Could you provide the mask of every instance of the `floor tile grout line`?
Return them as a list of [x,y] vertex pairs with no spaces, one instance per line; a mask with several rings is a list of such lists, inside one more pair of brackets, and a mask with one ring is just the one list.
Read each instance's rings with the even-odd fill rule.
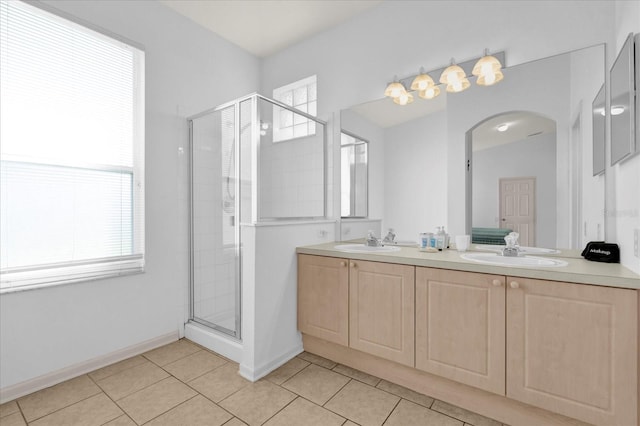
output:
[[[112,364],[107,365],[98,369],[86,373],[91,379],[95,381],[90,375],[98,371],[116,364],[122,362],[132,359],[136,357],[140,357],[143,358],[143,361],[153,363],[141,355],[143,354],[139,354],[128,358],[126,358],[122,360]],[[114,376],[121,373],[137,367],[143,364],[144,362],[124,369],[111,374],[100,379],[99,378],[100,381]]]
[[[34,422],[55,413],[84,401],[93,397],[101,393],[103,393],[102,389],[98,386],[99,392],[93,394],[76,401],[72,403],[59,408],[51,412],[31,420],[30,422],[26,422],[26,416],[23,411],[23,410],[18,401],[21,398],[16,399],[16,403],[17,403],[21,413],[27,424]],[[49,387],[25,396],[25,397],[36,393],[53,387],[58,385],[54,385]],[[69,380],[72,380],[83,376],[81,375]],[[66,382],[62,382],[58,384],[65,383]],[[88,378],[88,374],[83,374],[86,375]],[[92,379],[89,377],[90,381]]]
[[[181,338],[176,341],[168,344],[151,350],[139,355],[142,356],[149,361],[155,365],[161,368],[174,362],[178,361],[205,349],[185,338]],[[160,365],[145,356],[149,353],[176,343],[181,342],[179,341],[184,341],[191,345],[200,348],[199,350],[180,357],[174,360],[163,365]]]
[[[291,380],[295,377],[297,376],[312,365],[316,365],[314,364],[309,362],[309,364],[297,372],[295,373],[290,377],[285,380],[280,384],[273,383],[276,384],[276,385],[284,388],[284,384]],[[265,375],[265,379],[268,380],[266,376]]]
[[119,404],[109,395],[98,385],[97,381],[92,378],[92,377],[88,375],[89,379],[100,389],[102,394],[103,394],[113,403],[114,403],[117,408],[121,410],[122,414],[119,416],[106,422],[105,424],[122,416],[123,415],[127,416],[134,424],[137,424]]
[[100,389],[103,392],[119,406],[118,401],[120,401],[126,398],[150,387],[158,383],[171,377],[173,377],[171,374],[167,373],[169,375],[158,380],[139,389],[133,392],[124,395],[117,399],[112,398],[98,383],[94,382]]
[[[354,421],[350,419],[341,414],[337,413],[334,411],[330,409],[316,403],[303,396],[299,395],[298,397],[313,404],[318,407],[323,409],[340,417],[345,419],[345,422],[343,422],[344,425],[347,421],[351,421],[353,422]],[[336,395],[333,395],[325,404],[332,398]]]
[[[168,409],[165,411],[150,419],[141,424],[141,425],[145,425],[160,417],[178,407],[190,401],[200,395],[199,393],[195,393],[197,394],[193,396]],[[136,423],[137,424],[138,423],[134,421],[134,423]]]
[[[329,370],[339,374],[340,374],[351,379],[358,381],[361,383],[377,388],[377,386],[382,380],[382,379],[357,369],[341,364],[337,364],[331,369]],[[357,378],[340,372],[335,370],[337,367],[342,366],[362,373],[370,377],[372,377],[379,380],[377,381],[375,385],[372,385],[363,381],[363,380]]]
[[[225,362],[224,363],[193,378],[188,381],[185,381],[176,376],[172,373],[164,368],[165,367],[157,366],[160,368],[168,374],[173,377],[174,377],[182,383],[187,384],[190,382],[195,380],[226,365],[230,363],[229,362],[225,360]],[[179,361],[178,359],[176,362]]]
[[[200,392],[196,389],[192,387],[187,383],[186,385],[188,386],[200,395],[212,403],[232,416],[232,418],[238,417],[237,416],[223,407],[219,404]],[[220,401],[221,403],[224,399]],[[228,421],[224,423],[226,424]],[[244,388],[245,387],[241,388],[244,389]],[[234,392],[235,393],[238,391]]]
[[320,406],[334,413],[339,415],[339,414],[334,412],[334,411],[327,407],[326,406],[332,399],[350,383],[354,379],[349,378],[349,380],[339,389],[322,405]]
[[265,424],[274,417],[281,412],[299,398],[300,398],[300,396],[294,393],[294,394],[296,397],[292,399],[292,400],[279,410],[271,416],[262,422],[261,421],[260,425],[264,425]]
[[396,403],[393,408],[385,418],[383,422],[382,423],[383,426],[396,409],[400,403],[401,402],[405,399],[400,397],[398,401]]

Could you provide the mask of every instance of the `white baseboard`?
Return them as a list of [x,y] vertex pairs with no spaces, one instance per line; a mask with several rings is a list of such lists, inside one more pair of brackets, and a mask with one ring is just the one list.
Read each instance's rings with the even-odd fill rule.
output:
[[140,354],[175,341],[179,339],[179,330],[174,331],[101,356],[82,362],[12,385],[0,389],[0,404],[7,402],[42,389],[46,388],[106,366]]
[[303,352],[302,342],[301,342],[280,356],[268,362],[257,368],[253,369],[250,367],[240,363],[239,374],[246,379],[254,382],[260,379],[287,362],[297,355]]

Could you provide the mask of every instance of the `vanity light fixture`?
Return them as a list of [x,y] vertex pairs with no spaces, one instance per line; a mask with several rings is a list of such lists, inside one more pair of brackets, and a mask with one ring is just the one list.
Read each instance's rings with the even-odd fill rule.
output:
[[[505,56],[504,52],[497,52],[492,55],[487,54],[489,49],[485,49],[484,56],[457,64],[452,58],[450,66],[426,72],[421,68],[419,74],[399,79],[395,76],[392,82],[387,85],[384,95],[393,99],[394,103],[402,106],[415,101],[412,92],[417,92],[418,96],[424,99],[433,99],[440,95],[441,89],[440,85],[445,83],[447,92],[452,93],[460,93],[471,86],[467,75],[475,77],[478,85],[483,86],[489,86],[497,83],[505,78],[501,71]],[[440,75],[438,82],[433,81],[436,75]]]
[[422,67],[420,70],[420,74],[416,76],[411,85],[411,90],[414,90],[418,92],[418,96],[424,99],[432,99],[436,97],[440,94],[440,88],[435,85],[433,78],[426,73]]
[[399,98],[403,94],[407,94],[404,84],[400,83],[395,76],[393,82],[389,83],[385,90],[384,95],[393,99]]
[[470,83],[466,76],[465,72],[460,66],[456,65],[454,59],[452,58],[450,66],[444,70],[439,79],[440,83],[446,84],[446,88],[447,92],[452,93],[458,93],[463,91],[470,87]]
[[504,131],[508,130],[509,126],[507,123],[503,123],[505,124],[498,125],[496,129],[500,132],[506,132]]
[[393,102],[399,105],[403,106],[413,102],[414,98],[412,94],[405,91],[400,96],[393,98]]
[[490,86],[501,81],[505,77],[501,71],[502,65],[498,59],[488,54],[488,49],[485,48],[484,55],[475,65],[472,71],[472,74],[477,77],[476,84],[483,86]]

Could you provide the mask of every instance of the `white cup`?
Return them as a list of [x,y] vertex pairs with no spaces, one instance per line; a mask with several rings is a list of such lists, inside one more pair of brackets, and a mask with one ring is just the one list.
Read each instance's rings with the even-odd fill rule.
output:
[[470,243],[470,236],[468,235],[460,235],[455,237],[456,247],[457,251],[461,252],[465,252],[469,247]]

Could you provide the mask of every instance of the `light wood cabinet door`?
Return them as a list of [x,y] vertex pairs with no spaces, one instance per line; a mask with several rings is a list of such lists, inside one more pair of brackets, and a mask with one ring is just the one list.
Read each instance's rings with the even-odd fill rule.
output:
[[597,425],[637,425],[638,379],[638,305],[637,291],[632,290],[548,281],[507,277],[507,396],[532,405]]
[[298,329],[302,332],[328,341],[347,346],[349,342],[348,314],[349,304],[349,283],[348,260],[344,259],[309,255],[298,254]]
[[505,277],[494,275],[418,267],[416,271],[416,368],[501,395],[505,395]]
[[352,260],[350,264],[350,347],[374,355],[413,367],[414,361],[414,266]]

